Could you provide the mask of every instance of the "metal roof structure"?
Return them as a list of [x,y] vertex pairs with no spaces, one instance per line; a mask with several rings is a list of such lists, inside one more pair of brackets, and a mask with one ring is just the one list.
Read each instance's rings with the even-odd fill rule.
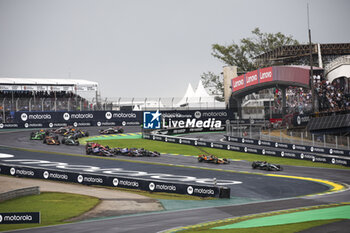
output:
[[42,79],[22,78],[0,78],[0,85],[37,85],[52,86],[56,85],[61,86],[98,86],[97,82],[90,81],[77,79]]
[[[300,59],[310,55],[310,44],[305,44],[303,45],[294,45],[282,46],[262,54],[254,58],[258,64],[268,64],[272,62],[279,62],[284,64],[294,62]],[[312,54],[317,55],[319,51],[318,50],[319,47],[322,55],[323,56],[346,55],[350,55],[350,43],[330,43],[328,44],[316,44],[312,44]]]

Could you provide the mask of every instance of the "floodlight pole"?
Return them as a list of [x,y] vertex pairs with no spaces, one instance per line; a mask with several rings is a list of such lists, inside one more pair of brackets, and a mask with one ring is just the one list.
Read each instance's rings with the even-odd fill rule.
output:
[[308,30],[309,41],[310,59],[310,83],[311,87],[310,87],[312,94],[311,92],[312,102],[312,112],[315,113],[315,98],[314,87],[313,70],[313,61],[312,50],[311,33],[310,25],[309,20],[309,6],[307,3],[307,12]]

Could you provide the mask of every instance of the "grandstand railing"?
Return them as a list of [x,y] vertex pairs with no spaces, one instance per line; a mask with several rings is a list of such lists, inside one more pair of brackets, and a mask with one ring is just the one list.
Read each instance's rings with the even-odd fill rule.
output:
[[[98,100],[97,103],[95,98],[90,101],[82,98],[37,98],[39,97],[22,98],[12,96],[8,97],[0,97],[0,122],[5,123],[10,122],[10,118],[14,115],[14,112],[23,111],[102,111],[138,111],[169,110],[180,110],[215,109],[225,109],[225,103],[214,99],[208,101],[204,98],[194,98],[182,100],[176,97],[170,98],[122,98]],[[181,100],[181,105],[178,104]]]
[[255,139],[271,141],[294,144],[324,147],[344,149],[350,149],[350,136],[342,136],[322,134],[313,134],[309,132],[305,129],[299,130],[289,130],[284,127],[280,125],[264,124],[259,125],[255,124],[241,124],[238,122],[235,124],[228,124],[226,128],[226,135],[236,137]]

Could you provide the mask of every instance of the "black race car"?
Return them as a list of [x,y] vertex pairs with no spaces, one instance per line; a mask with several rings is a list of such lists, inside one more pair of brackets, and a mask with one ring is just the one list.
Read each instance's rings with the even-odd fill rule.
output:
[[92,142],[88,142],[86,145],[86,154],[90,155],[90,154],[102,156],[106,156],[109,157],[114,156],[114,154],[111,149],[107,146],[106,147],[101,145],[97,143]]
[[111,128],[99,130],[99,133],[102,134],[108,134],[123,133],[124,131],[125,130],[121,127],[111,127]]
[[146,150],[143,148],[113,148],[112,150],[115,155],[122,155],[136,157],[159,157],[160,155],[160,153],[156,151],[150,151]]
[[255,169],[257,169],[269,171],[282,171],[283,169],[280,165],[269,163],[265,161],[254,161],[252,164],[252,168]]
[[218,158],[217,156],[211,155],[199,155],[197,159],[199,163],[200,162],[204,162],[218,164],[228,164],[231,162],[228,159],[224,158]]
[[79,146],[80,143],[79,142],[75,137],[70,135],[71,136],[67,136],[63,138],[61,142],[63,143],[61,144],[70,145],[74,145]]

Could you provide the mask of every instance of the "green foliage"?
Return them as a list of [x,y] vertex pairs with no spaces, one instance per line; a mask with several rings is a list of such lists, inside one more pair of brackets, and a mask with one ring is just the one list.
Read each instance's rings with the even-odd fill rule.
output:
[[223,101],[224,99],[223,97],[224,93],[224,89],[223,80],[222,76],[217,75],[210,71],[208,73],[204,73],[201,75],[201,79],[203,83],[203,86],[207,88],[209,91],[211,95],[215,95],[217,101]]
[[284,35],[280,32],[276,33],[265,33],[261,32],[259,28],[256,28],[252,31],[253,37],[249,37],[241,39],[239,44],[233,42],[233,43],[226,46],[225,45],[213,44],[211,49],[213,50],[212,55],[220,60],[225,64],[231,66],[237,66],[239,72],[247,72],[258,68],[254,61],[254,57],[272,50],[282,46],[289,45],[296,45],[300,43],[291,36]]
[[[237,70],[239,73],[243,73],[257,69],[258,67],[254,60],[255,57],[262,54],[282,46],[289,45],[296,45],[300,43],[291,36],[285,35],[280,32],[274,33],[265,33],[261,32],[259,28],[255,28],[252,32],[253,36],[241,39],[239,43],[232,42],[232,43],[228,45],[212,44],[212,55],[221,61],[226,65],[231,66],[237,66]],[[201,76],[202,81],[205,88],[208,88],[211,94],[219,96],[218,100],[223,100],[223,93],[224,87],[222,77],[210,71],[206,72],[208,73],[203,73]],[[263,64],[266,66],[269,66],[273,64]]]
[[7,201],[0,203],[0,208],[1,212],[41,212],[41,224],[8,224],[0,225],[0,231],[19,229],[34,227],[40,227],[49,225],[65,223],[63,221],[80,215],[91,209],[96,206],[99,202],[98,198],[83,195],[63,193],[48,192],[44,192],[39,195],[35,195],[23,197]]

